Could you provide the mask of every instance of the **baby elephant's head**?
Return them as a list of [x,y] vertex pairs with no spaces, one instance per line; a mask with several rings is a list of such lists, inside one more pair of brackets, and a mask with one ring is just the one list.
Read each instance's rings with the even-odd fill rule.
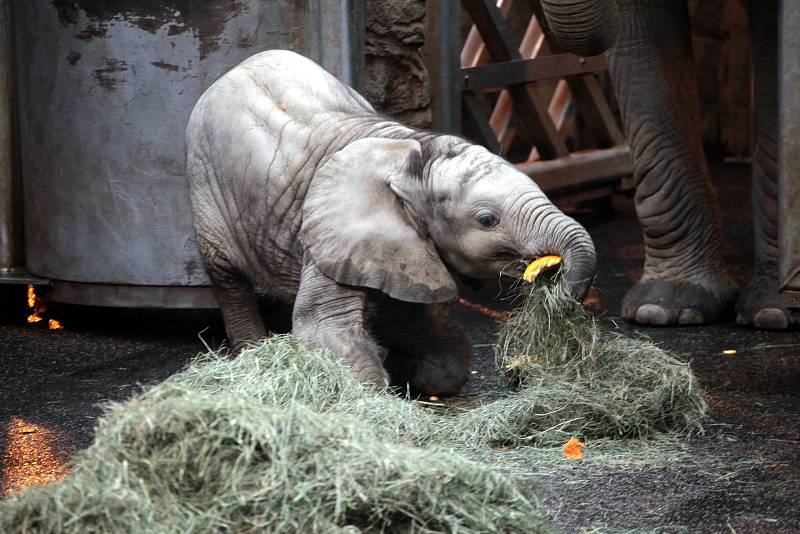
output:
[[441,136],[425,144],[425,152],[417,141],[370,138],[355,141],[330,157],[316,172],[304,202],[301,239],[307,255],[330,277],[344,284],[378,289],[395,298],[412,302],[444,302],[458,295],[451,271],[479,279],[497,278],[501,273],[520,275],[526,262],[545,255],[562,256],[566,294],[581,301],[587,294],[595,273],[595,251],[590,237],[582,226],[559,211],[531,179],[483,148],[449,136]]

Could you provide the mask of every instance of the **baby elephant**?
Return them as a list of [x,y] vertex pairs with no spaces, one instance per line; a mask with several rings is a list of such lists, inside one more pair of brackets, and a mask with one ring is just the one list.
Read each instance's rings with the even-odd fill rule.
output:
[[458,297],[454,274],[484,280],[525,266],[520,260],[551,254],[563,256],[566,283],[564,292],[582,301],[595,274],[595,248],[585,229],[555,208],[531,179],[488,150],[456,137],[415,130],[378,115],[362,97],[312,61],[293,52],[276,50],[253,55],[216,81],[197,102],[187,128],[187,169],[195,229],[206,270],[215,287],[233,352],[266,335],[255,299],[263,295],[293,305],[293,333],[300,339],[327,347],[362,380],[408,387],[417,394],[454,395],[469,377],[472,354],[469,340],[448,318],[442,305]]

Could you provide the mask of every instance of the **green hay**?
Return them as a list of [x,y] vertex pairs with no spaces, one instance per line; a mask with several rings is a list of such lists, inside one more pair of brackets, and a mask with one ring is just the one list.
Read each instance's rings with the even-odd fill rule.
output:
[[123,405],[115,406],[101,419],[95,444],[77,458],[74,476],[62,484],[28,491],[23,498],[3,506],[2,532],[341,532],[376,531],[447,532],[470,531],[523,532],[522,524],[538,531],[541,521],[535,508],[508,480],[486,468],[453,455],[394,444],[377,437],[371,429],[345,417],[324,417],[295,402],[280,410],[237,395],[213,395],[175,384],[160,386]]
[[[707,413],[707,405],[702,392],[687,363],[680,362],[650,342],[601,331],[593,317],[576,302],[559,302],[553,289],[543,287],[531,290],[524,304],[501,329],[496,352],[499,365],[519,381],[519,394],[507,400],[509,417],[513,417],[522,434],[529,434],[536,429],[589,438],[618,437],[650,437],[663,432],[702,433],[702,422]],[[518,406],[524,413],[511,409]]]
[[504,474],[442,448],[417,449],[407,437],[427,433],[434,416],[418,405],[362,385],[324,350],[307,348],[290,336],[275,336],[232,360],[216,354],[201,356],[185,371],[123,404],[110,405],[99,420],[94,444],[75,458],[73,475],[63,482],[31,490],[0,505],[0,531],[7,532],[336,532],[543,532],[543,516],[535,502],[524,496]]
[[[408,400],[360,383],[325,350],[306,347],[290,336],[274,336],[231,359],[212,353],[198,357],[186,370],[124,403],[111,405],[99,420],[94,445],[75,456],[73,473],[68,479],[0,503],[0,532],[204,532],[209,530],[240,532],[535,532],[544,530],[546,513],[528,493],[522,494],[510,477],[535,474],[564,463],[558,448],[517,448],[521,445],[557,446],[574,434],[586,439],[655,436],[662,432],[698,431],[706,405],[688,368],[647,343],[603,333],[576,304],[556,309],[549,289],[532,290],[520,311],[501,331],[498,355],[502,366],[512,366],[519,384],[489,403],[474,399],[470,408],[433,406]],[[526,458],[529,472],[521,470],[520,454]]]

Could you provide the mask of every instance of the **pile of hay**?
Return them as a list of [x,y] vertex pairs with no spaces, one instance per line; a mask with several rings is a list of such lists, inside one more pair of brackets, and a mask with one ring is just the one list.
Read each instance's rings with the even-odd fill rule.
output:
[[332,532],[535,532],[545,530],[545,513],[531,495],[523,494],[496,462],[481,462],[494,454],[493,445],[560,444],[572,433],[585,438],[651,435],[658,432],[696,430],[706,409],[702,396],[688,368],[648,343],[603,334],[576,304],[556,311],[549,289],[537,289],[530,294],[522,310],[502,329],[498,351],[502,365],[512,370],[518,384],[496,399],[467,409],[432,407],[363,385],[324,350],[306,347],[290,336],[275,336],[231,359],[213,353],[200,356],[184,371],[124,403],[109,406],[98,422],[95,443],[75,457],[72,476],[62,482],[31,490],[0,505],[0,532],[203,532],[207,531]]
[[420,435],[417,427],[430,425],[429,414],[417,404],[363,386],[324,350],[307,348],[290,336],[275,336],[232,360],[213,354],[199,357],[188,369],[125,403],[110,405],[99,420],[94,444],[75,457],[72,476],[62,482],[29,491],[0,505],[0,532],[325,532],[543,532],[543,517],[535,502],[523,495],[509,479],[489,466],[476,463],[440,447],[417,448],[405,435]]
[[537,441],[552,442],[553,436],[562,439],[577,435],[585,438],[650,437],[660,433],[671,432],[690,434],[702,432],[702,422],[708,410],[702,391],[687,363],[681,362],[650,342],[602,331],[592,316],[578,303],[559,301],[555,290],[545,286],[530,290],[523,305],[500,330],[496,352],[499,365],[518,382],[518,392],[494,406],[487,406],[483,410],[494,410],[497,416],[507,413],[500,426],[514,430],[504,437],[501,429],[496,440],[516,441],[526,440],[538,432]]

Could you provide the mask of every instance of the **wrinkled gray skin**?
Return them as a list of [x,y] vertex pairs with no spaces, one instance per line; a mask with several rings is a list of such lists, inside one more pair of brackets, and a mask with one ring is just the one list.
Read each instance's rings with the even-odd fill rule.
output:
[[736,299],[737,290],[724,262],[719,210],[701,145],[697,93],[686,3],[675,0],[542,0],[546,24],[560,49],[588,56],[606,51],[617,97],[620,104],[625,132],[633,153],[637,212],[643,229],[646,252],[644,272],[639,283],[628,292],[623,303],[623,315],[641,324],[663,325],[713,323],[735,317],[740,324],[769,329],[786,329],[800,322],[797,314],[784,307],[777,286],[777,189],[776,180],[777,90],[777,0],[752,1],[750,11],[754,69],[755,143],[753,157],[753,194],[755,237],[755,261],[753,278]]
[[251,57],[219,79],[198,101],[187,126],[187,167],[196,232],[204,264],[217,292],[230,344],[235,351],[266,334],[255,299],[262,295],[293,305],[293,333],[303,340],[330,348],[361,380],[400,385],[422,394],[450,395],[457,393],[469,376],[471,348],[467,338],[446,316],[442,304],[458,297],[453,272],[477,279],[496,278],[501,271],[519,270],[519,259],[557,253],[564,258],[567,295],[583,300],[595,273],[595,249],[585,229],[554,207],[532,180],[484,149],[458,138],[417,131],[377,115],[363,98],[310,60],[289,51],[268,51]]

